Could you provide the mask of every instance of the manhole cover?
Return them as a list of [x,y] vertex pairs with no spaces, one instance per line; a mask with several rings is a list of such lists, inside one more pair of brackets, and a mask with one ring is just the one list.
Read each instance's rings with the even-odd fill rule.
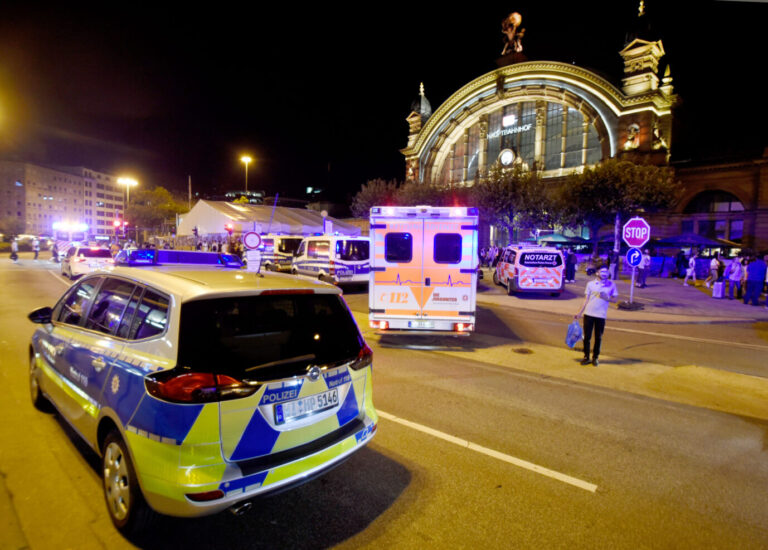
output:
[[521,354],[532,354],[533,352],[534,351],[528,348],[515,348],[512,350],[516,353]]

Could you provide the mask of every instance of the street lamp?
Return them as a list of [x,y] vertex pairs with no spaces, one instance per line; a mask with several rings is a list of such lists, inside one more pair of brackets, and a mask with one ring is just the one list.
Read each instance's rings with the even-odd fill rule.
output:
[[245,165],[245,191],[247,195],[248,187],[248,167],[249,163],[253,160],[250,156],[245,155],[240,158],[240,159]]
[[137,186],[139,182],[134,179],[126,177],[121,177],[117,179],[117,183],[125,186],[126,192],[126,197],[125,209],[126,211],[129,203],[130,187]]

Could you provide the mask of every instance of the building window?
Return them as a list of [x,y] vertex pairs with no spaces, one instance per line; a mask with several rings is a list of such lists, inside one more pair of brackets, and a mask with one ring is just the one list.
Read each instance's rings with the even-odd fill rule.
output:
[[744,206],[735,195],[727,192],[726,191],[705,191],[695,196],[684,209],[684,213],[688,214],[703,213],[713,213],[736,212],[744,211]]
[[735,242],[740,243],[743,237],[744,221],[742,220],[730,220],[730,229],[728,239]]

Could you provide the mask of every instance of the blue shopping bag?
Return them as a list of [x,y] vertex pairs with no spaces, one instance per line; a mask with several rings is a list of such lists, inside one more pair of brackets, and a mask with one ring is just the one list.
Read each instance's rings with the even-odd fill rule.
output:
[[577,320],[573,320],[573,322],[569,324],[567,331],[565,342],[568,347],[573,348],[578,341],[582,339],[583,333],[581,326]]

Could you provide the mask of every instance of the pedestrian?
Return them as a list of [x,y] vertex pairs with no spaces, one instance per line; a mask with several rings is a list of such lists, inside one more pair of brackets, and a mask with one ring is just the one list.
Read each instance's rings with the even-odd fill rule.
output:
[[14,237],[11,242],[11,250],[10,259],[15,263],[17,263],[18,259],[18,243],[16,238]]
[[40,242],[39,240],[36,236],[33,240],[32,246],[34,253],[34,260],[38,260],[38,258],[40,250]]
[[747,305],[751,300],[751,305],[755,306],[759,305],[759,298],[766,276],[767,266],[765,261],[757,255],[746,267],[746,282],[743,302]]
[[726,269],[725,276],[729,283],[729,289],[728,294],[731,301],[734,297],[734,289],[737,289],[737,299],[741,297],[741,288],[742,280],[744,277],[744,270],[740,257],[734,257]]
[[696,286],[696,260],[698,257],[698,252],[693,250],[688,261],[688,267],[684,281],[683,285],[688,287],[688,280],[691,276],[693,280],[693,286]]
[[576,263],[577,261],[576,254],[571,247],[568,250],[568,255],[565,260],[565,283],[576,283]]
[[647,285],[646,282],[650,269],[651,263],[651,257],[647,248],[643,252],[640,262],[638,266],[639,276],[639,280],[636,286],[640,288],[646,288]]
[[618,272],[619,256],[618,251],[612,250],[608,253],[609,271],[611,280],[618,280]]
[[51,248],[51,252],[52,256],[51,260],[54,262],[58,263],[59,262],[59,258],[58,247],[56,242],[54,242]]
[[595,336],[594,347],[592,351],[591,362],[593,366],[598,366],[603,332],[604,332],[609,304],[617,301],[618,293],[615,283],[609,279],[609,270],[603,266],[596,271],[596,278],[587,284],[585,290],[585,299],[581,308],[573,319],[578,319],[583,313],[584,351],[584,357],[581,362],[582,366],[590,363],[590,344],[593,331]]
[[710,289],[710,284],[716,282],[718,279],[718,274],[720,262],[719,261],[719,253],[715,252],[710,262],[709,269],[709,274],[705,281],[705,286]]
[[675,264],[676,266],[676,274],[677,278],[684,278],[686,270],[686,260],[684,251],[681,249],[676,256]]

